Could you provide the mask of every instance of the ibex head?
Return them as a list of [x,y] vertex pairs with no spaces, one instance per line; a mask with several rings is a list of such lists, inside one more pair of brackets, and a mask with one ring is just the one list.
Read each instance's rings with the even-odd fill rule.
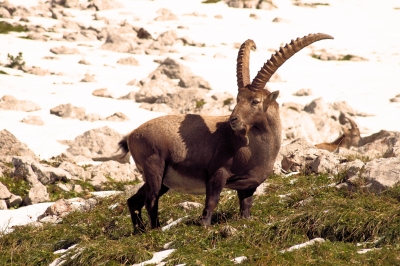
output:
[[238,88],[237,103],[230,117],[230,124],[232,129],[242,135],[249,141],[247,135],[250,129],[258,124],[265,122],[268,108],[271,104],[275,103],[280,91],[270,92],[264,88],[267,82],[283,63],[297,52],[314,42],[324,39],[334,39],[330,35],[318,33],[320,34],[310,34],[302,38],[297,38],[296,40],[292,40],[290,44],[287,44],[274,54],[263,66],[250,84],[249,61],[250,50],[257,47],[253,40],[248,40],[242,44],[239,50],[237,61],[237,80]]
[[343,132],[344,137],[344,145],[346,148],[355,147],[359,147],[361,143],[361,139],[360,131],[357,125],[353,120],[341,113],[339,117],[339,120],[341,124],[345,124],[345,120],[346,120],[350,123],[351,127],[349,130],[347,127],[343,127],[344,134]]

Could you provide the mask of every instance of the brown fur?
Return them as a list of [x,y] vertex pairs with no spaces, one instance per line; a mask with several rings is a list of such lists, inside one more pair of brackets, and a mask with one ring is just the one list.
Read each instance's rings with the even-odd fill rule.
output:
[[347,128],[343,128],[344,132],[343,134],[339,136],[336,140],[330,143],[324,143],[316,144],[315,146],[319,149],[327,150],[328,151],[333,152],[337,152],[341,147],[349,149],[351,147],[357,147],[361,146],[362,139],[360,133],[360,131],[355,122],[351,119],[341,114],[340,120],[344,119],[348,120],[351,126],[350,130]]
[[[255,85],[251,84],[248,75],[248,54],[251,47],[255,47],[255,43],[249,40],[244,43],[239,51],[238,62],[238,79],[239,89],[237,97],[237,104],[230,116],[223,116],[217,117],[194,115],[169,115],[151,120],[140,126],[119,142],[120,148],[126,152],[130,152],[139,170],[143,174],[144,184],[135,195],[128,199],[128,204],[133,225],[135,230],[144,230],[141,214],[141,210],[145,205],[152,229],[160,226],[158,218],[158,199],[170,189],[183,193],[196,194],[206,194],[205,206],[202,215],[202,225],[211,225],[211,216],[218,203],[221,191],[225,188],[236,190],[239,200],[241,217],[249,217],[253,194],[258,186],[272,173],[274,163],[281,145],[281,123],[279,113],[279,106],[276,100],[279,92],[273,92],[263,89],[265,84],[284,61],[298,51],[311,43],[321,39],[332,38],[330,35],[318,34],[307,36],[292,42],[289,46],[285,46],[282,53],[276,53],[264,66],[257,76]],[[272,65],[274,70],[267,73],[263,69]]]

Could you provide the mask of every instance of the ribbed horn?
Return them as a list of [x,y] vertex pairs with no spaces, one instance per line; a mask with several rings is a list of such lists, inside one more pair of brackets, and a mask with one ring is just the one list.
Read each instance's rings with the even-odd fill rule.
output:
[[246,86],[250,84],[249,60],[250,54],[250,50],[254,48],[256,50],[256,46],[254,41],[249,39],[243,43],[240,48],[238,53],[237,62],[237,81],[238,89],[244,88]]
[[251,89],[263,89],[271,77],[283,63],[296,53],[305,47],[317,41],[325,39],[333,39],[333,37],[329,35],[321,33],[315,34],[310,34],[301,38],[297,38],[296,40],[292,40],[290,44],[286,44],[286,45],[274,54],[271,57],[263,66],[254,79],[251,84]]
[[346,118],[350,124],[351,125],[351,129],[353,129],[357,128],[357,124],[351,119],[347,117]]

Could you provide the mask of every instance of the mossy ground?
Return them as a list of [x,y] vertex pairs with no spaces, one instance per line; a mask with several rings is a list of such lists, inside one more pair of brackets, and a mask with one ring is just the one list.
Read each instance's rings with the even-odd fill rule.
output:
[[[171,192],[163,196],[160,201],[159,218],[162,225],[166,225],[167,221],[189,215],[185,221],[167,231],[149,230],[141,234],[132,234],[132,227],[128,210],[125,203],[128,196],[122,195],[101,199],[95,209],[87,213],[74,212],[63,219],[61,223],[42,227],[24,226],[16,228],[14,232],[0,237],[0,265],[47,265],[61,255],[52,254],[56,250],[78,244],[64,265],[130,265],[152,258],[151,252],[162,251],[165,243],[172,242],[171,247],[178,250],[166,259],[168,266],[183,263],[187,265],[232,265],[231,259],[242,255],[248,258],[242,265],[400,265],[400,208],[399,203],[400,187],[393,188],[379,195],[365,191],[360,188],[352,191],[342,191],[328,185],[335,182],[339,177],[331,178],[325,175],[311,176],[271,177],[265,195],[255,197],[251,218],[246,220],[239,217],[237,200],[235,191],[224,190],[212,221],[212,226],[205,228],[199,225],[201,209],[186,211],[177,205],[185,201],[204,203],[204,196],[183,195]],[[280,253],[284,249],[316,237],[324,238],[326,242],[291,252]],[[229,237],[222,237],[221,230],[226,224],[237,229],[237,234]],[[357,253],[361,248],[379,248],[363,255]],[[143,219],[147,222],[146,211]],[[116,208],[108,208],[117,203]],[[377,238],[382,240],[372,244]]]
[[26,32],[27,30],[25,26],[19,25],[13,25],[4,21],[0,21],[0,34],[6,34],[10,32],[10,31],[19,32]]

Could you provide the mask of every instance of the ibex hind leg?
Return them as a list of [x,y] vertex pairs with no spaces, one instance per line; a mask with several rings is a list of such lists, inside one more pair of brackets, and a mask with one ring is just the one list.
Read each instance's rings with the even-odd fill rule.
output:
[[168,191],[169,188],[162,184],[162,182],[165,170],[165,162],[159,157],[154,155],[149,157],[146,161],[146,165],[144,168],[144,175],[146,179],[145,188],[146,186],[146,191],[145,206],[149,217],[151,228],[155,228],[160,227],[158,216],[158,206],[159,198]]
[[134,233],[143,232],[145,228],[145,226],[143,223],[142,217],[141,215],[141,211],[145,203],[146,195],[146,189],[144,184],[137,192],[137,193],[128,199],[127,202],[129,209],[133,226],[134,228]]

